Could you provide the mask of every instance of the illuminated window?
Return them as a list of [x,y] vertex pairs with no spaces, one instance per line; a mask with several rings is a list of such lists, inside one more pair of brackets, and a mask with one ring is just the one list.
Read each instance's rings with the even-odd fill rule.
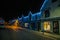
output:
[[46,31],[50,31],[50,22],[44,22],[44,30]]
[[25,23],[25,27],[28,27],[28,23]]

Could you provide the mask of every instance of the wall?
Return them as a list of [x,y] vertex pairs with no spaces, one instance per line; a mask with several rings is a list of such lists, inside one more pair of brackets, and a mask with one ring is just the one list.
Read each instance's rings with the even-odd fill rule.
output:
[[50,12],[50,17],[60,17],[60,7],[57,7],[55,10]]
[[60,17],[60,7],[58,7],[59,3],[59,1],[52,3],[50,7],[51,8],[50,11],[50,17]]

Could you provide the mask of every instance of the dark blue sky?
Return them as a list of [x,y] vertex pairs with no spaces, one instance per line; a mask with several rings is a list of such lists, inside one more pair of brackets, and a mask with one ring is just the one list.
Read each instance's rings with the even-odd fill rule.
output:
[[1,14],[0,17],[2,17],[7,20],[14,18],[17,18],[19,16],[20,18],[22,14],[25,16],[27,16],[29,11],[31,10],[33,13],[40,11],[41,4],[43,3],[43,0],[5,0],[3,1],[4,0],[0,1],[1,2],[0,5],[1,3],[0,7],[0,11],[1,9],[0,14]]

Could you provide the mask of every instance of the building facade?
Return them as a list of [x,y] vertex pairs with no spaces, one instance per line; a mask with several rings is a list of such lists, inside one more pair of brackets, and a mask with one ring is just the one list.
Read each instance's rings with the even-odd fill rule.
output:
[[57,33],[55,34],[60,34],[60,2],[59,4],[60,0],[45,0],[42,5],[40,9],[40,12],[38,12],[34,14],[33,15],[31,11],[30,11],[28,16],[24,17],[23,15],[20,19],[19,17],[19,21],[23,22],[21,24],[24,26],[22,27],[28,28],[34,30],[42,31],[46,32]]
[[55,34],[60,34],[60,7],[59,0],[56,0],[54,3],[52,0],[51,4],[48,9],[45,10],[42,17],[41,18],[41,26],[44,26],[42,27],[41,28],[41,30],[43,30],[42,28],[45,28],[44,29],[44,31],[48,32],[57,33]]

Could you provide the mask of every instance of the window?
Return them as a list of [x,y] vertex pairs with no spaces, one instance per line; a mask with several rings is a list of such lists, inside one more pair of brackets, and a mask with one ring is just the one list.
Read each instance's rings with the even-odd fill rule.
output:
[[49,17],[50,15],[50,14],[49,10],[45,10],[45,17]]
[[57,6],[60,7],[60,4]]
[[52,3],[56,2],[58,0],[52,0]]
[[28,23],[25,23],[25,27],[28,27]]
[[50,22],[44,22],[44,30],[46,31],[50,31]]
[[54,33],[59,34],[59,21],[53,21],[53,31]]

